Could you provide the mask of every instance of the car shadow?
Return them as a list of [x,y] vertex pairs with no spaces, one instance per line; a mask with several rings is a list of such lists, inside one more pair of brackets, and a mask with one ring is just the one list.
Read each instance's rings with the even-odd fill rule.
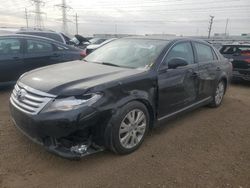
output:
[[7,86],[0,86],[0,92],[9,92],[13,90],[14,86],[15,85],[9,85]]
[[231,84],[237,86],[239,86],[250,87],[250,81],[242,80],[232,80]]

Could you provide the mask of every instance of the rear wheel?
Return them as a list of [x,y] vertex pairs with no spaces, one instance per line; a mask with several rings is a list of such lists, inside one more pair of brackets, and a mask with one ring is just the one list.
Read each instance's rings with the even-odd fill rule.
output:
[[216,89],[213,96],[213,100],[210,105],[212,107],[217,107],[221,105],[225,92],[225,83],[222,79],[217,85]]
[[144,104],[141,103],[136,101],[134,101],[127,104],[121,108],[117,114],[113,116],[111,122],[113,126],[111,135],[112,143],[112,147],[114,151],[120,154],[127,154],[132,152],[138,148],[141,145],[148,130],[149,124],[149,116],[148,111]]

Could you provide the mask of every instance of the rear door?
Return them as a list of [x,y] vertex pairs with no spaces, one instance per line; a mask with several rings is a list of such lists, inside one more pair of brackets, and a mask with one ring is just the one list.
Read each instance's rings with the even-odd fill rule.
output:
[[14,38],[0,38],[0,82],[11,82],[16,81],[23,72],[22,68],[23,62],[23,41],[22,39]]
[[24,66],[25,72],[28,71],[32,70],[36,68],[49,65],[54,63],[55,62],[54,58],[57,58],[57,55],[54,50],[53,44],[44,40],[34,39],[26,39],[25,47],[24,62]]
[[219,62],[218,58],[213,49],[210,45],[204,43],[194,42],[193,41],[193,45],[195,50],[195,58],[197,63],[198,61],[199,73],[199,100],[210,97],[213,94],[215,86],[216,86],[218,78],[222,71]]
[[159,97],[158,101],[159,107],[159,120],[163,119],[170,114],[182,109],[196,102],[198,93],[198,83],[197,76],[198,66],[196,62],[195,64],[192,46],[189,41],[179,42],[172,47],[161,65],[162,66],[166,66],[171,59],[176,58],[180,58],[185,59],[188,63],[188,65],[180,67],[173,69],[168,68],[165,72],[158,72],[158,81]]

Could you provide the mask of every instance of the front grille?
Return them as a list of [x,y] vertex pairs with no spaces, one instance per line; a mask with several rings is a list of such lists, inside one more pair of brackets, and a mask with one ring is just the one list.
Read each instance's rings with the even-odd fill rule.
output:
[[11,104],[15,106],[19,110],[29,114],[38,114],[44,107],[50,101],[56,97],[56,96],[37,90],[27,86],[19,82],[19,83],[16,84],[12,93],[10,99]]

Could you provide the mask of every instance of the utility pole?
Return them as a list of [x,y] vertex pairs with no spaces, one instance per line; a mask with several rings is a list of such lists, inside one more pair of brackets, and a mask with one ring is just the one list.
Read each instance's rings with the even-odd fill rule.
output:
[[78,34],[78,17],[77,12],[74,17],[75,17],[75,21],[76,29],[76,34]]
[[214,16],[211,16],[210,14],[210,18],[208,32],[208,40],[210,37],[212,28]]
[[57,5],[54,5],[58,7],[62,10],[62,20],[63,26],[62,24],[62,29],[64,33],[68,34],[68,30],[67,23],[69,20],[67,18],[67,10],[72,8],[70,7],[66,4],[66,0],[62,0],[62,3]]
[[226,22],[225,31],[225,38],[227,35],[227,31],[229,19],[227,18]]
[[25,8],[25,14],[26,24],[26,28],[28,28],[28,15],[27,8]]
[[35,27],[40,28],[44,27],[43,26],[42,14],[44,14],[44,12],[41,12],[41,6],[44,6],[45,5],[44,1],[40,0],[31,0],[31,2],[33,2],[35,6],[35,11],[32,12],[35,13]]

